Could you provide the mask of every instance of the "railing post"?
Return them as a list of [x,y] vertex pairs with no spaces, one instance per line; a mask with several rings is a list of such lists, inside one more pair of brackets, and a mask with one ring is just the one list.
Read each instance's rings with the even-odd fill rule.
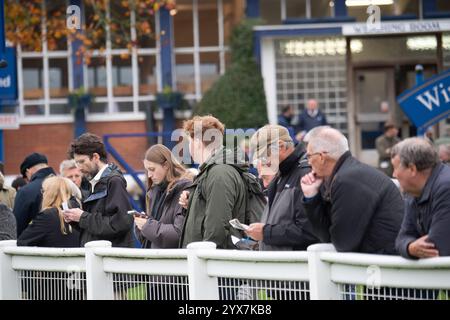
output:
[[107,275],[104,270],[103,263],[103,257],[95,255],[95,248],[111,248],[111,242],[107,241],[93,241],[85,244],[86,252],[85,251],[86,267],[86,274],[87,296],[87,300],[113,300],[114,296],[112,279],[109,279]]
[[320,257],[321,252],[330,251],[335,251],[333,244],[316,244],[310,246],[307,248],[308,254],[308,265],[310,280],[309,284],[310,288],[310,296],[311,300],[339,300],[338,286],[331,281],[331,269],[330,264],[322,261]]
[[197,253],[207,250],[216,250],[216,244],[211,242],[196,242],[190,243],[187,247],[188,251],[188,268],[189,290],[190,300],[219,300],[218,281],[217,277],[210,277],[207,272],[207,261],[198,257]]
[[19,289],[21,287],[20,280],[18,274],[12,267],[12,256],[4,253],[4,248],[9,247],[16,247],[16,240],[7,240],[3,241],[0,241],[0,300],[20,300]]

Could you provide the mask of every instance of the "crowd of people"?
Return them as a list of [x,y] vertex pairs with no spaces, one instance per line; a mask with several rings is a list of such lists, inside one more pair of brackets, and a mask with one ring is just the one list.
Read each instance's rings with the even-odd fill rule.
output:
[[[198,116],[184,122],[184,127],[191,157],[199,167],[196,175],[186,168],[168,148],[160,144],[152,145],[142,157],[147,179],[146,207],[143,213],[131,209],[124,176],[116,165],[108,161],[102,138],[87,132],[70,143],[67,159],[61,163],[58,174],[49,165],[46,155],[34,153],[26,157],[19,168],[26,183],[16,189],[4,185],[4,177],[0,174],[0,240],[17,239],[18,246],[67,247],[81,247],[92,240],[109,240],[114,247],[134,247],[137,238],[143,248],[184,248],[192,241],[213,241],[219,249],[245,249],[275,251],[305,250],[311,244],[323,242],[332,243],[337,251],[399,255],[412,259],[450,255],[450,174],[448,145],[437,149],[427,138],[398,139],[396,127],[388,122],[385,126],[385,135],[376,141],[377,147],[383,155],[378,169],[362,163],[350,153],[347,138],[339,131],[324,124],[325,118],[319,114],[315,100],[310,102],[302,123],[308,128],[301,135],[301,143],[282,125],[265,125],[244,142],[247,153],[234,146],[224,144],[225,125],[213,116]],[[231,223],[233,219],[249,225],[241,230]],[[258,245],[241,245],[246,239]],[[258,178],[248,172],[257,172]]]

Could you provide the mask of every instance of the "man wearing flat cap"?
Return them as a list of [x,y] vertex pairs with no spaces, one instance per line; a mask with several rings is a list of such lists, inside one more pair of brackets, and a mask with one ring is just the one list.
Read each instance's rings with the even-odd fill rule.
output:
[[14,213],[17,223],[17,236],[19,237],[22,232],[39,212],[41,209],[42,196],[41,189],[43,180],[49,176],[56,175],[53,169],[48,166],[48,161],[45,155],[37,153],[33,153],[26,157],[20,166],[20,171],[23,177],[27,179],[29,183],[20,189],[16,195],[14,207]]
[[302,176],[310,172],[310,167],[305,156],[305,150],[302,144],[295,145],[286,128],[278,125],[266,125],[258,130],[252,137],[250,141],[250,152],[253,159],[260,163],[261,170],[275,175],[268,187],[268,203],[263,211],[261,222],[251,224],[246,232],[251,238],[260,241],[260,250],[267,251],[284,251],[305,250],[310,245],[320,241],[314,234],[312,227],[300,202],[303,195],[298,183]]

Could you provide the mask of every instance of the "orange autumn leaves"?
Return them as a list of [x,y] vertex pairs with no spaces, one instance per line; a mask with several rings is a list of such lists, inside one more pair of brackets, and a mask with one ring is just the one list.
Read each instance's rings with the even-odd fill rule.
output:
[[[47,49],[51,51],[58,50],[67,50],[67,40],[79,40],[82,44],[76,54],[81,64],[81,57],[85,58],[85,62],[89,64],[94,49],[103,52],[106,48],[106,42],[107,34],[110,34],[112,48],[127,48],[130,53],[132,48],[140,46],[138,39],[148,38],[152,40],[156,38],[153,15],[162,7],[172,10],[175,6],[175,0],[84,0],[85,12],[85,19],[82,19],[82,33],[75,29],[68,29],[66,25],[66,1],[51,1],[35,0],[5,0],[5,27],[7,40],[14,45],[20,44],[23,50],[30,51],[42,51],[43,40],[46,41]],[[124,59],[128,58],[128,53],[124,53],[120,56]]]

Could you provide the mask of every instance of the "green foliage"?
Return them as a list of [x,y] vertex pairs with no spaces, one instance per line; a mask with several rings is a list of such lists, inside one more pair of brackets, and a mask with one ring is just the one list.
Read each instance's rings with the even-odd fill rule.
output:
[[261,73],[253,57],[253,37],[252,26],[256,23],[253,21],[245,21],[233,29],[231,41],[231,49],[232,63],[223,76],[205,93],[203,98],[199,105],[195,108],[195,113],[199,115],[211,114],[219,119],[229,128],[254,128],[259,127],[267,123],[266,101]]

